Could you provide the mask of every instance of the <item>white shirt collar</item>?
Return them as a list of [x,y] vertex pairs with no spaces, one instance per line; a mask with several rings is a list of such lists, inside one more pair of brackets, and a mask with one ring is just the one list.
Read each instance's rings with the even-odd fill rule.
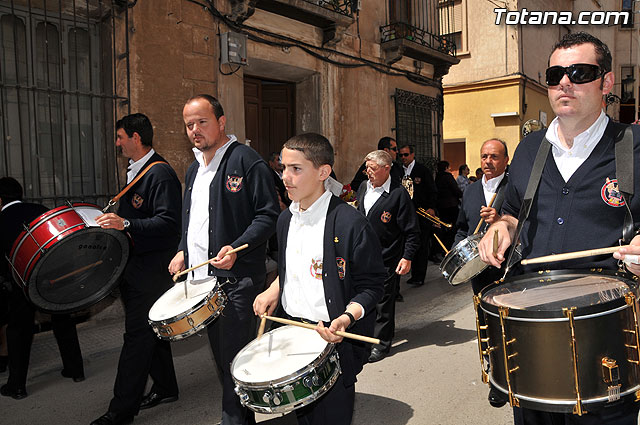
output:
[[391,177],[389,176],[383,184],[383,185],[374,188],[370,180],[367,180],[367,191],[377,191],[381,192],[383,191],[389,193],[390,189]]
[[127,184],[130,183],[141,170],[144,164],[152,157],[155,151],[152,147],[150,151],[137,161],[133,161],[132,159],[129,159],[129,164],[127,174]]
[[0,211],[3,211],[10,206],[15,204],[23,202],[20,200],[16,200],[11,202],[10,202],[3,206],[1,210]]
[[574,138],[572,148],[568,149],[561,143],[558,133],[559,122],[557,116],[549,126],[545,135],[547,139],[553,146],[555,148],[564,152],[569,152],[580,151],[596,145],[603,135],[609,120],[608,116],[602,110],[600,115],[592,125],[586,130],[578,135]]
[[231,143],[237,140],[235,135],[226,135],[230,139],[224,145],[217,149],[212,160],[205,166],[204,159],[204,153],[198,149],[194,147],[192,150],[196,159],[201,167],[206,167],[204,168],[213,167],[217,170],[218,165],[221,161],[222,157],[228,148]]
[[300,211],[300,203],[296,201],[291,203],[289,208],[293,215],[293,219],[301,220],[307,223],[314,223],[326,216],[327,209],[332,195],[330,191],[326,190],[310,207],[303,211]]
[[410,175],[415,164],[415,158],[408,166],[404,166],[403,164],[403,168],[405,172],[404,174],[405,176]]
[[481,182],[484,190],[490,192],[495,193],[497,190],[497,188],[503,179],[505,175],[505,171],[502,174],[489,180],[486,179],[486,175],[483,175]]

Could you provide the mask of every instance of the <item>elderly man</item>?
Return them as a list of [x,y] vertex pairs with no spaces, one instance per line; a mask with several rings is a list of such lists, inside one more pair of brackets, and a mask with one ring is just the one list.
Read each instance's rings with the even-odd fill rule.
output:
[[384,294],[382,299],[376,306],[376,323],[374,337],[381,339],[381,344],[373,347],[368,362],[375,362],[381,360],[389,353],[395,329],[395,300],[401,275],[408,273],[411,267],[411,263],[420,245],[419,230],[416,213],[408,193],[401,184],[391,178],[392,156],[382,150],[377,150],[368,154],[365,158],[368,180],[362,183],[358,191],[358,208],[367,218],[381,242],[384,265],[387,273],[384,285]]
[[[620,237],[630,241],[631,247],[618,249],[613,255],[594,256],[554,263],[554,269],[581,269],[598,268],[617,270],[617,261],[629,254],[640,255],[640,236],[632,237],[640,216],[640,180],[631,178],[616,165],[617,159],[634,170],[640,170],[640,128],[633,126],[633,141],[629,145],[629,154],[616,158],[614,145],[621,139],[626,126],[611,121],[603,111],[603,97],[612,91],[614,83],[611,54],[607,46],[595,37],[582,32],[566,34],[553,48],[546,73],[549,100],[556,117],[547,129],[531,133],[518,146],[511,165],[501,218],[491,226],[478,247],[482,260],[498,268],[505,261],[505,252],[515,239],[521,208],[526,212],[524,199],[530,176],[538,176],[539,184],[528,215],[520,234],[523,258],[618,245]],[[515,424],[637,424],[638,405],[627,397],[617,402],[591,407],[582,415],[543,412],[514,406]],[[628,184],[637,195],[632,198],[622,196],[622,189]],[[631,263],[626,266],[630,272],[640,276],[640,264]],[[625,218],[629,213],[636,217],[634,226],[625,226]],[[493,252],[494,230],[498,233],[497,253]],[[524,271],[536,270],[535,266],[523,266]],[[540,148],[542,161],[534,161]]]
[[[395,163],[397,156],[397,149],[398,151],[396,140],[388,136],[384,136],[378,142],[377,149],[385,151],[391,156],[392,160],[391,172],[390,173],[393,180],[401,181],[403,173],[400,164]],[[350,184],[352,190],[357,191],[363,181],[366,181],[368,177],[366,169],[366,163],[363,163],[357,171],[353,179]]]
[[[499,212],[503,203],[505,190],[508,177],[505,171],[509,160],[508,150],[505,142],[499,139],[489,139],[482,144],[481,151],[481,161],[483,173],[483,177],[469,186],[463,193],[462,204],[456,223],[457,230],[454,242],[454,246],[469,236],[473,234],[479,222],[483,219],[483,224],[479,230],[485,230],[487,226],[497,221],[500,217]],[[473,292],[477,295],[482,289],[495,280],[500,278],[498,269],[490,267],[471,280]],[[495,407],[502,407],[506,402],[502,394],[492,386],[488,398],[490,404]],[[478,314],[479,318],[484,325],[484,315]]]

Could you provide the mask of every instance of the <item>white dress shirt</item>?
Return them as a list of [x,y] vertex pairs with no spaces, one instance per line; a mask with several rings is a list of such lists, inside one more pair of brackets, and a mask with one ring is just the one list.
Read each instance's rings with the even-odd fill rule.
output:
[[489,206],[489,204],[493,196],[497,191],[499,185],[505,176],[505,171],[502,174],[489,180],[486,179],[486,175],[483,175],[481,182],[482,183],[485,200],[485,206]]
[[[209,241],[212,236],[209,232],[209,208],[210,186],[217,172],[219,166],[224,155],[230,144],[236,140],[235,135],[229,135],[229,141],[217,150],[209,164],[205,165],[204,160],[204,154],[196,148],[193,148],[194,155],[199,164],[192,188],[191,203],[190,207],[187,240],[187,245],[189,264],[185,266],[189,268],[202,263],[209,259]],[[200,267],[192,272],[193,279],[203,279],[208,277],[208,267]],[[218,254],[215,251],[213,255]]]
[[586,130],[574,138],[572,148],[568,150],[561,142],[558,135],[558,118],[554,119],[547,130],[546,135],[547,140],[552,144],[552,153],[558,169],[566,182],[570,179],[573,174],[584,162],[589,156],[595,148],[599,140],[601,139],[608,124],[609,118],[602,110],[601,113],[596,121]]
[[390,189],[390,184],[391,180],[390,175],[385,182],[380,186],[374,188],[369,179],[366,186],[367,188],[363,201],[363,206],[365,210],[365,216],[369,213],[370,208],[375,204],[384,191],[385,192],[389,193]]
[[292,202],[289,208],[292,214],[288,232],[285,258],[286,266],[282,298],[283,307],[289,316],[304,318],[314,321],[329,321],[329,315],[325,300],[323,280],[323,261],[325,220],[332,194],[326,190],[306,211],[300,211],[299,202]]
[[415,164],[415,160],[413,160],[408,166],[404,166],[403,164],[404,174],[404,176],[408,176],[410,175]]
[[151,158],[155,152],[153,148],[140,159],[136,161],[129,159],[129,165],[127,169],[127,184],[129,184],[135,177],[141,169],[146,162]]

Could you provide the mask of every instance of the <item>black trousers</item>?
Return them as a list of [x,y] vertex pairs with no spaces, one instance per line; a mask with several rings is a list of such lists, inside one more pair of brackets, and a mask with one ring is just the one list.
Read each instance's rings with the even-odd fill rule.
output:
[[[33,340],[34,318],[36,309],[25,297],[21,289],[14,285],[9,297],[9,318],[7,330],[7,341],[9,360],[9,377],[7,383],[11,388],[24,388],[26,384],[31,348]],[[60,352],[63,363],[63,368],[72,376],[84,376],[83,361],[75,324],[70,315],[52,315],[52,327]]]
[[170,343],[159,339],[148,324],[148,312],[155,302],[172,284],[171,278],[166,269],[168,262],[164,255],[151,254],[130,259],[120,290],[125,310],[125,330],[123,346],[120,355],[114,389],[114,395],[108,409],[115,414],[117,419],[138,413],[148,377],[152,378],[154,391],[167,396],[178,395],[178,388],[171,351]]
[[376,319],[374,333],[374,337],[381,340],[381,344],[376,346],[379,350],[389,352],[395,331],[395,300],[399,285],[400,277],[395,271],[397,265],[397,261],[395,266],[386,266],[387,276],[384,283],[384,293],[382,299],[376,306]]
[[352,421],[355,397],[355,385],[351,385],[345,386],[342,373],[333,386],[327,393],[322,396],[316,401],[307,406],[296,410],[296,414],[299,425],[350,425]]
[[418,220],[421,234],[420,235],[420,246],[412,262],[412,267],[411,276],[408,281],[412,283],[423,283],[426,276],[428,262],[428,258],[430,254],[430,250],[431,238],[433,231],[431,224],[425,219],[419,216]]
[[[231,278],[229,283],[225,283],[222,287],[228,298],[227,303],[221,314],[207,329],[209,340],[217,366],[223,389],[222,410],[222,425],[255,425],[255,416],[253,412],[243,406],[234,390],[235,386],[232,377],[230,366],[237,353],[256,337],[257,318],[253,311],[253,303],[257,295],[263,291],[265,276],[255,277]],[[224,282],[227,278],[219,278],[219,282]]]
[[587,414],[580,416],[572,414],[544,412],[525,408],[513,408],[515,425],[637,425],[638,421],[638,411],[640,404],[632,401],[625,401],[618,404],[596,410],[590,410],[587,407]]

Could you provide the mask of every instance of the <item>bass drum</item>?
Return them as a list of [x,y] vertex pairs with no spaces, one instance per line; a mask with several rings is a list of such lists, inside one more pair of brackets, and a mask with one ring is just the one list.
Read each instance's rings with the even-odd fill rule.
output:
[[541,272],[517,277],[490,288],[482,294],[480,304],[486,320],[486,345],[480,349],[489,354],[489,379],[496,388],[506,394],[513,405],[551,412],[560,412],[581,414],[593,407],[614,402],[625,397],[633,397],[640,388],[639,369],[640,354],[638,340],[638,287],[635,281],[613,272],[592,271],[587,272],[569,271]]
[[23,289],[27,298],[38,308],[48,313],[68,313],[84,309],[98,302],[108,295],[119,282],[129,257],[130,243],[126,233],[112,229],[103,229],[96,224],[95,218],[103,213],[97,205],[82,203],[76,203],[56,208],[45,213],[30,223],[27,229],[19,235],[11,250],[9,259],[13,270],[14,279]]

